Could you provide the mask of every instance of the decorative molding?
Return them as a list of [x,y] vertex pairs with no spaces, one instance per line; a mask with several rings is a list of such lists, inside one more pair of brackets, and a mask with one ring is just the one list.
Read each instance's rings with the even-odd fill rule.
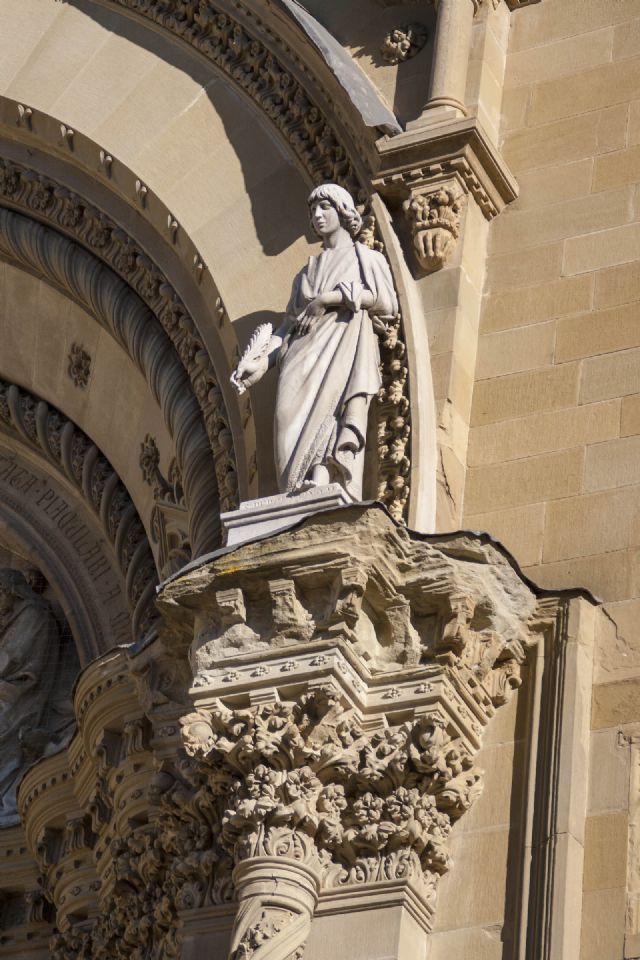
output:
[[430,272],[444,266],[450,258],[455,248],[460,231],[461,216],[466,202],[466,197],[458,183],[454,182],[449,186],[442,185],[431,191],[419,193],[404,203],[405,214],[411,225],[415,255],[421,267]]
[[168,479],[164,477],[160,469],[160,454],[155,438],[148,433],[141,445],[139,462],[144,482],[153,488],[154,495],[157,499],[161,498],[172,504],[178,504],[184,507],[184,494],[181,474],[174,457],[169,467]]
[[160,575],[165,579],[190,561],[192,556],[188,532],[188,512],[185,504],[182,477],[175,459],[170,462],[166,479],[160,469],[160,455],[155,439],[148,434],[141,445],[140,464],[145,482],[153,488],[156,501],[152,513],[152,541],[158,545]]
[[[235,9],[240,11],[242,22],[224,9],[211,3],[204,5],[198,0],[185,0],[178,9],[168,10],[164,0],[109,0],[109,5],[124,8],[169,31],[197,50],[221,70],[253,100],[284,136],[314,184],[327,181],[340,183],[362,202],[366,202],[367,195],[348,155],[348,151],[310,91],[310,82],[304,86],[273,48],[281,43],[276,35],[267,30],[272,45],[267,47],[259,33],[265,33],[265,25],[240,4],[235,4]],[[290,48],[286,47],[286,54],[308,79],[308,69]]]
[[428,30],[422,23],[411,23],[401,28],[394,28],[387,34],[381,48],[381,53],[383,60],[390,64],[397,64],[413,58],[425,45],[428,38]]
[[387,200],[402,201],[421,192],[431,191],[441,184],[456,180],[464,192],[472,197],[486,218],[491,220],[518,195],[517,184],[498,152],[475,118],[466,118],[436,125],[431,128],[409,130],[395,138],[378,141],[379,169],[374,178],[374,185]]
[[[318,906],[358,919],[364,906],[398,912],[384,930],[384,956],[409,957],[392,940],[406,909],[421,936],[433,927],[438,879],[451,868],[449,838],[452,824],[474,804],[483,782],[474,764],[484,727],[519,682],[518,667],[549,626],[548,599],[538,600],[502,549],[481,536],[463,533],[425,539],[397,527],[379,506],[354,506],[330,513],[257,544],[248,544],[226,555],[176,576],[159,594],[165,625],[145,646],[108,653],[83,671],[76,684],[77,733],[65,753],[42,760],[25,775],[18,798],[28,844],[39,864],[42,889],[57,913],[51,955],[66,960],[131,960],[132,956],[180,957],[184,930],[203,931],[213,915],[230,931],[231,960],[300,958]],[[195,650],[203,632],[229,639],[235,629],[233,653],[219,646],[205,682],[194,686]],[[555,621],[558,633],[579,647],[581,640],[566,618]],[[272,628],[283,621],[283,603],[273,601],[275,583],[288,611],[289,635]],[[374,638],[365,623],[374,608],[378,619]],[[392,651],[372,659],[372,640]]]
[[134,636],[146,629],[156,616],[152,603],[157,579],[155,564],[143,525],[124,485],[107,459],[85,433],[56,408],[16,385],[0,379],[0,424],[14,433],[56,467],[70,482],[98,520],[113,551],[125,583]]
[[91,370],[91,355],[78,344],[72,343],[68,357],[68,364],[67,371],[70,378],[76,387],[83,389],[88,386]]
[[[218,493],[221,502],[234,503],[237,497],[237,479],[231,432],[207,351],[193,331],[193,323],[182,303],[158,269],[124,231],[74,193],[33,171],[0,159],[0,198],[26,212],[74,234],[87,250],[33,220],[6,209],[0,209],[0,255],[39,273],[59,288],[70,292],[124,347],[145,376],[161,408],[176,445],[189,509],[191,541],[199,554],[220,544]],[[96,255],[124,277],[125,283],[104,266],[95,262]],[[210,468],[210,449],[214,452],[215,477]],[[101,273],[100,296],[95,295],[97,277]],[[151,322],[154,314],[160,323]]]

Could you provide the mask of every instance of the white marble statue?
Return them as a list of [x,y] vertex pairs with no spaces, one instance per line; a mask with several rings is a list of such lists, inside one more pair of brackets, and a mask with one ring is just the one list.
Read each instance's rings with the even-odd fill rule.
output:
[[392,280],[385,257],[354,240],[361,228],[361,218],[349,193],[338,185],[328,183],[313,190],[308,201],[312,225],[324,248],[296,276],[285,318],[274,334],[269,324],[258,328],[231,378],[239,393],[258,381],[272,365],[278,368],[274,437],[276,470],[280,493],[295,492],[338,481],[356,501],[362,499],[362,484],[369,404],[381,386],[378,335],[399,310]]
[[16,797],[17,782],[28,765],[36,759],[53,736],[52,726],[60,726],[60,718],[53,719],[59,656],[59,629],[49,603],[34,592],[21,572],[13,569],[0,569],[0,827],[17,822]]

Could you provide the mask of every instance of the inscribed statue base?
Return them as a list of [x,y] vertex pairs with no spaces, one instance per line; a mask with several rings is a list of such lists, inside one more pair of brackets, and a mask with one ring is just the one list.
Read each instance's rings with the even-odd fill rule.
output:
[[238,509],[220,514],[227,546],[234,546],[272,534],[288,528],[305,518],[319,512],[350,504],[354,501],[340,484],[333,483],[325,485],[312,487],[302,492],[282,494],[243,502]]

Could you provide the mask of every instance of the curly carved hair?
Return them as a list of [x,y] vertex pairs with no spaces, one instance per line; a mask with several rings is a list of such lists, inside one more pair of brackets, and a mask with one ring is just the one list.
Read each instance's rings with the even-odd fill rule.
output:
[[354,238],[359,234],[362,228],[362,218],[357,210],[353,199],[347,190],[336,184],[328,183],[318,186],[313,190],[308,199],[309,208],[316,202],[322,200],[328,200],[338,213],[341,226]]

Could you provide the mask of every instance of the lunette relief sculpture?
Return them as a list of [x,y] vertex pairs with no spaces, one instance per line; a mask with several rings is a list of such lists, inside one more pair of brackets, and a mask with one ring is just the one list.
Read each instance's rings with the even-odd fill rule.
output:
[[59,627],[48,600],[36,594],[20,571],[7,568],[0,570],[0,757],[0,827],[19,822],[16,804],[16,786],[27,766],[43,754],[47,745],[57,739],[72,720],[71,703],[59,688],[60,673],[58,669],[60,653]]
[[355,500],[361,500],[368,413],[371,400],[379,391],[381,383],[378,337],[397,314],[398,306],[390,271],[384,256],[354,240],[363,224],[350,193],[336,184],[325,184],[313,190],[308,201],[312,225],[324,247],[295,277],[289,303],[282,323],[274,333],[269,323],[258,328],[231,378],[239,394],[260,380],[270,367],[277,366],[278,372],[274,433],[276,471],[280,493],[292,493],[333,482],[340,483]]

